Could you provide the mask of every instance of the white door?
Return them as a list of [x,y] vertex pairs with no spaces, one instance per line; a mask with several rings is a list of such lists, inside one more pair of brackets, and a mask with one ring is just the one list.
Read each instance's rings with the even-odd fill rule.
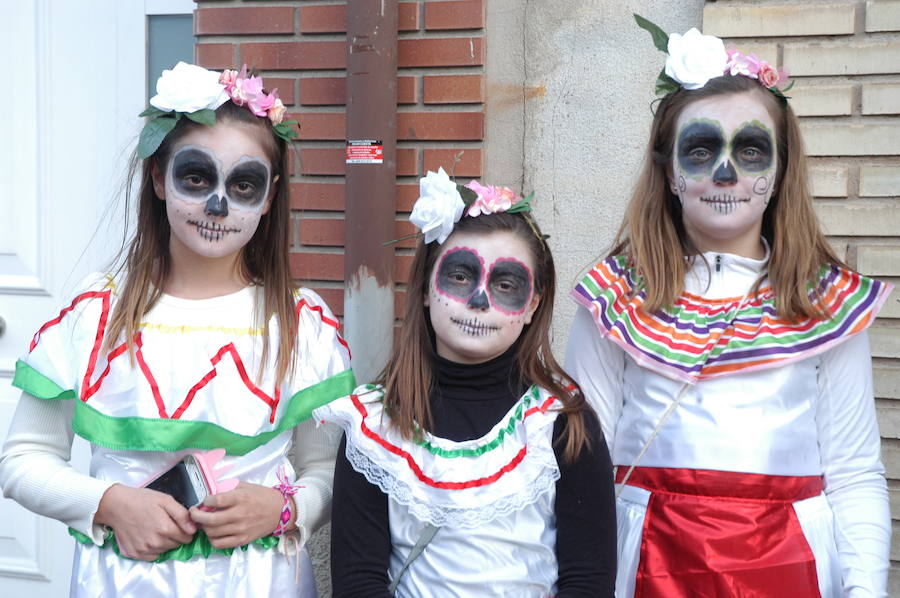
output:
[[[114,201],[122,186],[127,159],[141,127],[137,115],[146,105],[146,16],[160,0],[28,0],[0,3],[0,56],[5,56],[5,91],[0,93],[0,168],[4,184],[0,196],[0,325],[4,328],[0,340],[0,442],[4,438],[20,392],[10,385],[15,362],[40,324],[50,319],[87,273],[102,269],[121,243],[121,210]],[[0,498],[0,596],[6,598],[67,596],[74,542],[63,524],[34,515],[9,500]],[[90,454],[85,442],[77,440],[73,462],[84,471]],[[195,7],[191,0],[161,0],[169,8],[188,13]]]

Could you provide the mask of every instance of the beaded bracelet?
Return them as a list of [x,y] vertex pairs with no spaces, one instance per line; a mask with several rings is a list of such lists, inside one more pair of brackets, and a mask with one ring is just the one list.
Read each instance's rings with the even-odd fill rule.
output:
[[278,524],[271,536],[280,536],[285,533],[288,524],[291,518],[293,501],[291,499],[303,486],[290,484],[285,473],[283,466],[279,466],[277,473],[279,484],[273,487],[281,493],[283,497],[283,506]]

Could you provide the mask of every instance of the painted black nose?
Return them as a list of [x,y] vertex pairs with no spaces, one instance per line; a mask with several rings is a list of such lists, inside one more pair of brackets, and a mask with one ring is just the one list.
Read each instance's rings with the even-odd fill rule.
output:
[[475,309],[489,309],[490,306],[488,298],[484,290],[481,290],[470,297],[467,303],[468,306]]
[[218,195],[214,194],[209,197],[209,198],[205,206],[205,213],[210,216],[225,217],[228,215],[228,207],[226,198],[224,196],[220,199]]
[[733,184],[737,182],[737,175],[735,170],[729,160],[725,160],[715,171],[713,175],[713,182],[720,184]]

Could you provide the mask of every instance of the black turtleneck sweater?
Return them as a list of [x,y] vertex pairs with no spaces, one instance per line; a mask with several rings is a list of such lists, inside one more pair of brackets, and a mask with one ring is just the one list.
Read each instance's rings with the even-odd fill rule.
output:
[[[616,524],[611,462],[599,424],[590,410],[583,414],[593,449],[583,451],[574,462],[567,462],[563,455],[563,443],[556,442],[564,430],[566,416],[560,413],[554,425],[553,438],[561,475],[556,486],[555,512],[557,529],[556,552],[559,570],[556,598],[613,597],[616,568]],[[390,598],[388,570],[391,547],[387,495],[352,468],[346,458],[344,439],[337,454],[332,513],[332,582],[334,598]],[[503,418],[529,387],[515,365],[515,345],[503,355],[483,364],[463,365],[436,357],[435,390],[431,395],[432,435],[454,441],[462,441],[483,437]]]

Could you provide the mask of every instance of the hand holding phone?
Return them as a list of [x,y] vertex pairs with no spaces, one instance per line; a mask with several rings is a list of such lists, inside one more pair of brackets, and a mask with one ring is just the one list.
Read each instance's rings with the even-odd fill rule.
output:
[[159,554],[190,541],[197,529],[186,509],[170,496],[142,488],[135,488],[117,483],[108,488],[101,498],[94,520],[95,523],[108,526],[114,530],[120,553],[129,558],[150,561],[155,560]]
[[197,458],[193,455],[187,455],[172,467],[144,485],[146,488],[170,495],[180,504],[187,509],[202,504],[208,495],[213,494],[211,486]]

